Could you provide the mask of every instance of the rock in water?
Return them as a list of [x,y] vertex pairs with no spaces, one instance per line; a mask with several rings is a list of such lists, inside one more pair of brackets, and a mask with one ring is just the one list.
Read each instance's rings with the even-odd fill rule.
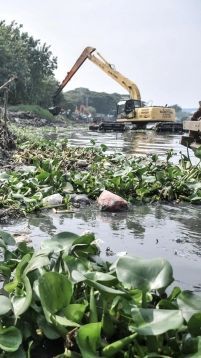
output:
[[87,160],[85,160],[79,159],[76,164],[77,164],[78,167],[83,168],[87,167],[88,165],[88,164]]
[[58,192],[57,194],[55,194],[48,196],[44,198],[43,197],[42,203],[44,207],[49,207],[58,206],[62,204],[63,198]]
[[90,205],[91,201],[90,203],[90,200],[87,195],[83,194],[75,194],[77,195],[72,195],[72,196],[71,200],[73,204],[88,205]]
[[106,211],[119,211],[124,210],[128,208],[128,202],[119,196],[109,191],[105,190],[101,193],[101,194],[97,200],[101,210]]

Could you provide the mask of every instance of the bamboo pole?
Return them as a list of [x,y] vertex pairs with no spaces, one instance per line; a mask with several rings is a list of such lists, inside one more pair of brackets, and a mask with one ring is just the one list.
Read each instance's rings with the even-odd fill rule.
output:
[[4,89],[12,82],[17,79],[17,76],[12,76],[10,79],[1,86],[0,87],[0,91]]
[[4,92],[4,105],[3,118],[4,124],[6,127],[7,123],[7,114],[8,98],[8,93],[9,87],[8,89],[9,84],[16,80],[17,80],[17,76],[13,75],[10,79],[1,86],[0,87],[0,91],[3,90]]

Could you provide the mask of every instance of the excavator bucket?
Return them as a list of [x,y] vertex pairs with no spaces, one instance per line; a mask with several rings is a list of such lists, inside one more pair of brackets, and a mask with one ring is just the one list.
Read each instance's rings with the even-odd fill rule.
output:
[[49,112],[55,116],[59,114],[61,110],[61,107],[57,106],[52,107],[48,108]]

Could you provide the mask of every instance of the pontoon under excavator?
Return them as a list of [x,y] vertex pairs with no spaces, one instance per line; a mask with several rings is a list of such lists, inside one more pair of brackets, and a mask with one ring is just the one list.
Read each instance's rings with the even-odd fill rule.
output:
[[[120,73],[97,52],[96,55],[94,53],[96,49],[92,47],[86,47],[77,60],[62,82],[59,86],[53,97],[53,103],[55,106],[55,100],[58,95],[78,70],[83,63],[88,59],[96,65],[125,89],[129,92],[130,99],[119,102],[117,106],[117,122],[127,123],[144,124],[151,122],[166,122],[175,121],[175,111],[173,108],[160,106],[145,106],[141,99],[140,91],[135,83],[131,81]],[[58,114],[59,110],[59,107],[53,107],[49,110],[54,114]]]

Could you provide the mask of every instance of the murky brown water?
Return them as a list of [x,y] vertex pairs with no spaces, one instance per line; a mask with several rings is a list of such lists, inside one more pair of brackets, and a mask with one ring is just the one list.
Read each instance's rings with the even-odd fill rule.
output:
[[[60,231],[69,231],[80,234],[87,230],[93,231],[100,241],[101,255],[106,257],[106,250],[109,246],[114,253],[125,251],[129,254],[148,258],[161,256],[169,260],[173,266],[175,279],[177,284],[187,289],[192,289],[201,292],[201,206],[153,204],[155,205],[140,205],[127,212],[114,214],[108,213],[102,213],[96,208],[88,208],[80,210],[72,214],[55,214],[51,212],[47,214],[41,213],[22,220],[14,225],[6,225],[0,228],[15,233],[24,233],[24,237],[32,240],[35,246],[39,247],[41,241]],[[77,127],[69,130],[61,128],[51,131],[45,130],[44,135],[48,138],[67,138],[72,146],[91,146],[91,139],[96,139],[96,145],[107,144],[109,152],[122,152],[130,154],[143,155],[157,153],[162,159],[168,149],[173,149],[175,154],[173,160],[177,162],[180,157],[180,151],[186,155],[186,149],[180,145],[180,135],[166,134],[157,134],[153,131],[139,132],[130,131],[123,133],[103,133],[91,132],[86,128]],[[196,161],[193,152],[189,150],[191,160]],[[113,260],[116,256],[108,256],[107,260]]]

